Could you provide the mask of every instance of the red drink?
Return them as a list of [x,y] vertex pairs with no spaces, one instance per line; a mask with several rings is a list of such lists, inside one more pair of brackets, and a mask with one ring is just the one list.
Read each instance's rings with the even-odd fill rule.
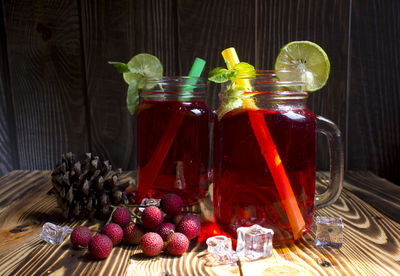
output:
[[[209,151],[209,127],[213,114],[202,100],[181,101],[175,100],[150,100],[144,99],[139,107],[138,120],[138,161],[139,183],[139,192],[143,192],[147,197],[160,198],[165,194],[172,192],[181,196],[186,204],[195,204],[199,198],[203,198],[208,187]],[[159,143],[170,139],[170,145]],[[154,168],[156,163],[160,164],[158,171]]]
[[220,229],[235,239],[237,227],[257,224],[274,230],[274,246],[295,240],[291,227],[275,182],[260,148],[249,119],[249,112],[262,112],[264,118],[281,160],[305,223],[304,234],[311,226],[313,218],[315,187],[316,125],[315,116],[303,105],[291,106],[287,104],[284,108],[276,107],[256,110],[236,109],[226,114],[215,124],[214,163],[214,214],[216,223]]

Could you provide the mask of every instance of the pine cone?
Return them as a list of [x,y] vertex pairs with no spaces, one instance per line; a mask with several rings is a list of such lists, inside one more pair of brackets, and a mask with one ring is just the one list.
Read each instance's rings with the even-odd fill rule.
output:
[[108,160],[102,161],[98,156],[94,156],[90,153],[86,153],[81,161],[76,161],[75,156],[71,153],[67,153],[66,155],[62,155],[60,164],[58,164],[52,173],[52,179],[53,189],[57,199],[58,205],[61,209],[66,219],[77,218],[91,218],[96,217],[101,218],[105,218],[110,215],[112,209],[110,205],[128,204],[128,197],[123,191],[132,183],[128,182],[120,184],[119,176],[121,173],[121,168],[114,172],[112,170],[112,166]]

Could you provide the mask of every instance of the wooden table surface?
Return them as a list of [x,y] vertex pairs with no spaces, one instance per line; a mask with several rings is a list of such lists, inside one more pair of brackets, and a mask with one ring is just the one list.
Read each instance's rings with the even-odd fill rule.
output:
[[[60,245],[51,245],[41,241],[39,235],[43,224],[48,221],[58,224],[65,224],[56,205],[54,195],[48,193],[51,187],[50,171],[13,171],[0,178],[0,275],[175,275],[239,275],[238,265],[209,266],[205,243],[192,242],[189,251],[179,258],[163,254],[155,258],[149,258],[143,255],[138,247],[122,245],[115,247],[107,259],[99,261],[90,260],[85,250],[73,250],[68,238]],[[289,247],[274,249],[273,257],[259,261],[242,263],[243,275],[272,275],[276,272],[290,271],[287,275],[398,275],[400,271],[400,205],[398,201],[400,197],[400,187],[395,185],[368,172],[346,172],[345,177],[344,190],[336,203],[329,207],[316,211],[317,215],[342,217],[344,224],[344,243],[342,249],[324,248],[316,248],[314,244],[315,230],[314,226],[298,243]],[[326,173],[318,172],[317,177],[317,184],[325,184],[327,177]],[[93,225],[93,221],[77,221],[67,224],[73,227],[83,224]],[[130,178],[133,174],[125,173],[122,178]]]

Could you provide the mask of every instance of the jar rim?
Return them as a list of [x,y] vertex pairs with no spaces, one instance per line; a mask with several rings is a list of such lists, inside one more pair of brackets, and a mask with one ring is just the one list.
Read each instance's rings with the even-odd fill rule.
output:
[[192,93],[203,93],[202,91],[206,89],[206,84],[204,78],[200,77],[182,76],[164,76],[160,78],[146,79],[146,88],[141,90],[146,91],[150,90],[154,91],[158,91],[162,92],[166,90],[183,90],[192,91]]
[[[256,75],[267,75],[276,74],[278,72],[296,73],[304,74],[302,73],[305,73],[301,70],[297,69],[292,70],[286,69],[278,69],[280,70],[272,69],[255,69]],[[254,75],[253,71],[254,72],[253,70],[249,71],[241,71],[244,72],[252,72]]]
[[204,78],[202,77],[183,76],[182,76],[163,76],[159,78],[156,78],[146,79],[146,82],[153,83],[158,83],[162,81],[174,81],[187,80],[191,79],[200,81],[200,82],[204,83]]
[[[309,97],[309,93],[305,91],[244,91],[243,94],[246,95],[260,95],[272,98],[281,100],[290,99],[305,99]],[[229,94],[232,92],[228,91],[221,91],[220,93],[222,97],[226,94],[230,95]]]
[[140,97],[144,99],[160,100],[165,101],[172,101],[177,100],[181,101],[204,100],[206,95],[206,83],[202,77],[180,76],[163,76],[162,78],[146,80],[145,87],[144,89],[140,89]]
[[282,84],[280,85],[284,86],[290,83],[297,85],[305,85],[305,72],[301,70],[286,70],[288,69],[280,70],[262,70],[256,69],[254,75],[254,71],[251,72],[249,71],[242,72],[237,75],[237,79],[250,79],[248,80],[257,79],[262,79],[266,81],[270,80],[271,83]]

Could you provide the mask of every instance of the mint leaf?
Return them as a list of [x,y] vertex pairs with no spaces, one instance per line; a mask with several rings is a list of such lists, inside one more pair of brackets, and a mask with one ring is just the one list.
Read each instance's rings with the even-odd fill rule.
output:
[[[253,91],[250,81],[244,81],[247,79],[255,78],[256,74],[255,67],[245,62],[240,62],[234,66],[232,70],[224,69],[226,68],[217,67],[210,72],[208,76],[208,80],[213,82],[220,83],[231,81],[225,87],[224,95],[222,101],[221,105],[217,111],[219,120],[227,113],[235,109],[242,107],[243,101],[246,98],[252,97],[252,95],[246,95],[245,91]],[[228,66],[230,66],[229,62],[225,60]],[[242,79],[240,82],[237,78]],[[252,99],[249,100],[253,101]]]
[[208,80],[217,83],[223,83],[229,80],[234,76],[236,72],[234,70],[230,70],[220,67],[215,67],[208,75]]
[[236,64],[233,69],[237,71],[239,75],[245,75],[247,79],[248,78],[252,78],[255,76],[256,72],[255,67],[245,62],[241,62],[237,64]]
[[208,76],[208,80],[217,83],[221,83],[226,82],[230,80],[231,80],[233,84],[235,82],[238,75],[242,75],[246,78],[252,78],[255,76],[256,72],[255,67],[245,62],[241,62],[237,64],[236,64],[232,70],[229,70],[221,67],[217,67],[212,70],[209,74]]
[[130,82],[127,92],[127,97],[126,99],[128,111],[129,111],[131,115],[135,115],[139,102],[139,101],[138,81],[135,79],[134,79]]
[[108,61],[108,64],[110,64],[114,66],[117,70],[118,72],[123,73],[128,72],[130,71],[128,65],[124,63],[120,62],[116,62]]

